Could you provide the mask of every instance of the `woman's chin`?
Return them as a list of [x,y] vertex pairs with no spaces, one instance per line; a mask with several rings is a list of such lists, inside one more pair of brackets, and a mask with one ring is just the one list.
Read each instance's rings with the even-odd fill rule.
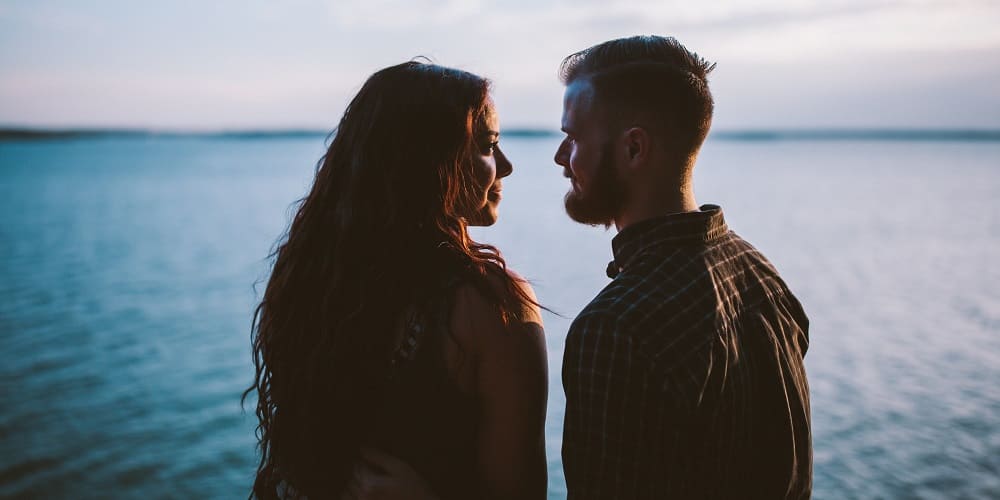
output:
[[497,222],[498,218],[498,212],[496,207],[486,206],[479,212],[472,217],[468,219],[468,225],[471,226],[482,227],[491,226]]

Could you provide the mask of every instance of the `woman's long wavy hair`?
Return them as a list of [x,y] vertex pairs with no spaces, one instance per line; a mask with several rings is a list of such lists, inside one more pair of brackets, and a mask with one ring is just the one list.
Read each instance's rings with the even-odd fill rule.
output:
[[243,397],[256,392],[257,435],[261,456],[251,497],[274,498],[283,480],[287,491],[316,498],[336,495],[345,485],[378,403],[394,347],[394,331],[403,312],[438,275],[459,270],[496,305],[498,314],[507,322],[531,300],[508,274],[498,249],[469,239],[466,217],[477,209],[476,182],[470,155],[478,148],[474,127],[489,105],[489,81],[467,72],[419,62],[408,62],[373,73],[346,109],[308,195],[301,201],[285,239],[276,247],[272,273],[251,325],[255,380]]

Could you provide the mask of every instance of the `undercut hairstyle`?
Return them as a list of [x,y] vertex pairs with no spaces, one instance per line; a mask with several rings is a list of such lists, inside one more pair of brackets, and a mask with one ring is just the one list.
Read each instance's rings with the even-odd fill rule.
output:
[[706,78],[715,66],[686,48],[672,37],[648,36],[636,36],[604,42],[566,57],[560,67],[560,79],[566,86],[578,81],[588,81],[593,89],[598,109],[602,112],[610,127],[622,128],[636,124],[647,127],[650,133],[665,139],[668,150],[679,158],[687,158],[696,154],[707,135],[711,125],[714,103]]

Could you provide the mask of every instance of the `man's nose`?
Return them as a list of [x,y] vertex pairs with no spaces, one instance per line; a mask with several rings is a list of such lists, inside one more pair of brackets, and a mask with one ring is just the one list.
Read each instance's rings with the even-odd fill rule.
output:
[[568,154],[567,141],[565,138],[559,145],[555,154],[554,159],[555,163],[561,166],[568,167]]

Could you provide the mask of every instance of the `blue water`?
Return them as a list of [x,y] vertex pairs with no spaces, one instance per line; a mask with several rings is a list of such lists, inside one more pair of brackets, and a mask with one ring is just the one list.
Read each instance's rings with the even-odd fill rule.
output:
[[[139,136],[0,143],[0,497],[93,498],[178,497],[241,498],[246,496],[255,468],[254,417],[241,411],[238,396],[250,381],[249,328],[257,281],[266,278],[266,255],[288,221],[290,204],[306,191],[324,143],[317,137],[243,139]],[[802,300],[813,322],[807,365],[812,389],[816,498],[1000,498],[1000,192],[1000,142],[840,141],[729,141],[709,139],[696,174],[698,201],[722,204],[731,227],[767,253]],[[551,380],[547,434],[551,499],[565,496],[559,454],[563,400],[559,374],[564,336],[570,319],[604,284],[612,232],[572,224],[562,211],[561,198],[568,184],[551,160],[556,138],[510,138],[504,144],[517,169],[507,181],[500,223],[473,235],[501,247],[513,267],[533,281],[540,300],[566,317],[546,314]]]

